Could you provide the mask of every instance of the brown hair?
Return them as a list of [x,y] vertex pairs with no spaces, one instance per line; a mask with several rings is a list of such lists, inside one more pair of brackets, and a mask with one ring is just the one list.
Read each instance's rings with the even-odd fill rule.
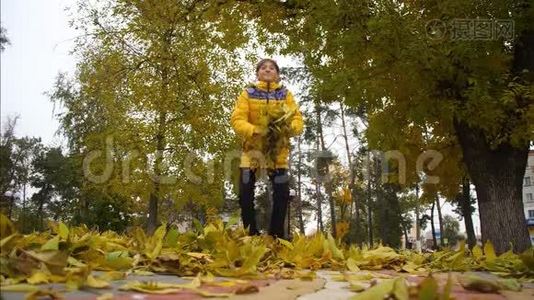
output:
[[257,74],[262,65],[266,63],[267,62],[271,62],[274,66],[279,76],[280,74],[280,70],[278,65],[276,61],[272,59],[268,58],[263,58],[265,59],[261,59],[256,65],[256,74]]

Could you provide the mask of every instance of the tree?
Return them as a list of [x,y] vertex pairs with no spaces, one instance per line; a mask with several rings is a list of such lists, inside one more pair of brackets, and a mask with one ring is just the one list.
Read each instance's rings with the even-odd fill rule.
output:
[[[133,201],[140,198],[148,203],[147,229],[151,233],[165,216],[157,207],[162,199],[174,199],[177,210],[192,200],[215,205],[223,203],[223,165],[224,155],[238,143],[231,133],[227,120],[227,113],[240,88],[243,69],[233,50],[249,41],[244,25],[231,22],[240,17],[241,12],[224,2],[219,2],[215,5],[198,1],[189,3],[172,1],[110,0],[93,7],[84,1],[78,3],[78,13],[74,25],[86,33],[77,40],[75,50],[80,59],[75,77],[71,80],[60,75],[56,86],[50,95],[52,99],[65,107],[65,112],[59,115],[63,132],[68,137],[72,151],[84,159],[94,158],[85,168],[86,173],[97,174],[85,180],[94,188],[109,189]],[[195,171],[210,171],[201,177]],[[218,164],[218,169],[213,172],[209,169]]]
[[376,226],[378,230],[378,236],[383,244],[395,248],[400,248],[400,245],[402,233],[401,216],[400,205],[398,194],[400,190],[399,186],[391,183],[386,183],[380,187],[378,196],[375,205]]
[[[284,20],[286,35],[291,37],[283,52],[288,53],[302,53],[301,49],[308,49],[303,54],[305,63],[317,80],[316,90],[325,98],[344,98],[348,106],[358,106],[363,103],[370,115],[383,114],[392,117],[370,125],[379,138],[386,140],[395,136],[394,131],[410,128],[430,129],[434,148],[442,151],[456,147],[462,153],[451,157],[458,161],[461,157],[476,188],[480,211],[482,240],[492,240],[498,253],[506,251],[511,241],[515,251],[522,251],[530,246],[521,200],[521,179],[524,173],[530,141],[534,140],[534,104],[532,90],[534,79],[534,25],[533,21],[534,7],[530,1],[496,1],[489,5],[480,5],[478,1],[447,1],[447,6],[425,1],[406,2],[378,1],[328,1],[311,0],[302,2],[290,1],[272,4],[280,15],[280,23],[264,21],[264,27],[276,32]],[[500,33],[483,42],[476,40],[477,36],[462,37],[454,27],[459,18],[476,18],[490,19]],[[431,26],[435,20],[453,28],[443,33]],[[502,33],[512,21],[516,32],[512,34]],[[509,20],[507,24],[497,23],[496,19]],[[410,140],[404,140],[404,145],[410,144]]]
[[10,43],[9,39],[7,36],[7,31],[4,27],[0,25],[0,52],[3,52],[5,49],[6,45],[9,45]]
[[21,194],[22,206],[22,212],[19,218],[20,227],[24,228],[27,196],[27,190],[31,182],[31,176],[34,171],[32,162],[39,154],[44,146],[42,144],[40,138],[36,138],[22,137],[23,138],[18,138],[13,141],[14,146],[12,159],[13,177],[14,189]]
[[[73,158],[63,155],[61,148],[43,148],[34,157],[32,163],[33,171],[30,178],[31,185],[38,190],[32,195],[31,199],[35,206],[35,217],[40,220],[38,229],[45,229],[44,220],[51,215],[53,219],[57,219],[61,218],[67,222],[73,214],[69,210],[73,205],[71,202],[80,197],[81,181],[82,176],[80,168],[78,169]],[[51,210],[55,203],[62,203],[56,206],[55,212]],[[90,220],[84,220],[86,224],[91,225]],[[90,200],[97,201],[95,198]]]
[[3,125],[3,129],[1,134],[0,147],[0,156],[2,163],[0,166],[0,191],[3,196],[5,192],[13,186],[14,174],[14,169],[13,167],[15,163],[13,160],[13,154],[14,140],[17,138],[13,135],[18,117],[8,117],[5,121]]
[[447,245],[454,246],[458,241],[458,240],[462,238],[459,232],[459,222],[453,217],[449,215],[445,215],[443,218],[443,225],[444,229],[442,233],[441,233]]
[[472,215],[475,210],[476,199],[471,196],[470,187],[470,182],[468,178],[464,177],[461,191],[454,200],[454,202],[457,206],[454,210],[458,215],[464,219],[466,230],[467,238],[467,242],[470,248],[474,247],[477,241],[476,239],[472,217]]
[[[305,157],[306,153],[303,151],[302,146],[310,142],[310,137],[313,133],[309,130],[306,130],[304,136],[298,136],[295,144],[291,144],[291,148],[297,151],[290,151],[290,162],[289,166],[290,170],[290,174],[293,178],[292,182],[294,183],[296,191],[296,201],[289,204],[294,204],[295,208],[299,232],[300,231],[303,235],[305,231],[304,218],[304,212],[305,208],[304,197],[304,191],[305,187],[304,178],[310,175],[311,171],[305,162]],[[304,68],[281,67],[281,73],[285,81],[292,84],[297,84],[310,81],[309,75]],[[300,109],[305,117],[306,124],[305,128],[308,128],[308,121],[309,113],[304,102],[299,102]],[[307,90],[303,88],[302,92],[296,96],[300,97],[303,96],[307,98]]]
[[[317,225],[318,231],[324,232],[325,226],[323,219],[323,207],[325,198],[330,209],[330,220],[329,222],[332,235],[336,236],[336,217],[335,202],[333,194],[334,190],[331,181],[332,178],[329,170],[334,158],[333,154],[327,148],[323,129],[333,122],[334,116],[333,111],[329,108],[327,103],[323,103],[323,99],[317,98],[312,89],[312,83],[314,79],[306,68],[283,68],[283,74],[287,74],[286,79],[293,84],[300,85],[300,91],[298,94],[300,107],[305,120],[304,133],[300,142],[313,145],[313,150],[307,157],[307,166],[302,160],[300,154],[297,173],[301,176],[307,176],[311,181],[314,186],[313,193],[311,197],[314,201],[317,218]],[[302,198],[302,192],[299,197]]]
[[412,227],[414,223],[414,219],[412,215],[413,211],[414,211],[417,204],[417,200],[414,194],[401,193],[399,197],[400,209],[401,220],[400,222],[403,233],[406,246],[410,246],[407,244],[409,243],[408,232]]
[[[22,202],[22,212],[24,212],[26,207],[26,197],[32,171],[32,161],[43,146],[41,142],[40,138],[35,138],[25,137],[19,138],[14,135],[14,131],[18,117],[8,117],[4,127],[0,144],[0,153],[2,161],[0,169],[0,190],[2,197],[0,203],[3,210],[7,210],[7,215],[11,218],[15,209],[17,204],[14,197],[4,197],[6,192],[20,194]],[[22,217],[21,222],[24,223],[24,214],[20,214],[19,218]]]

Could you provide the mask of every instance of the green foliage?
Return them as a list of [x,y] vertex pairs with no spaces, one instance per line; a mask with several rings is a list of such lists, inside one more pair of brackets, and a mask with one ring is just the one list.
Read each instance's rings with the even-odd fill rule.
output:
[[[487,7],[474,1],[449,1],[444,5],[420,1],[401,4],[389,1],[367,2],[347,2],[310,0],[296,6],[281,3],[276,10],[290,25],[285,28],[289,41],[281,51],[285,53],[302,53],[304,62],[314,79],[313,90],[318,98],[327,102],[331,99],[343,99],[346,104],[353,107],[364,106],[369,114],[369,128],[367,134],[371,147],[385,150],[398,149],[406,156],[408,168],[408,183],[417,181],[414,168],[416,158],[423,150],[439,148],[446,160],[433,172],[441,176],[440,189],[449,196],[456,192],[461,172],[459,148],[455,138],[454,121],[464,122],[473,127],[481,129],[488,143],[494,146],[508,143],[517,147],[525,147],[533,138],[534,127],[531,121],[534,110],[532,66],[514,56],[514,49],[521,47],[521,39],[527,37],[534,29],[532,23],[525,21],[534,14],[532,5],[517,6],[514,1],[498,1]],[[516,38],[495,37],[487,41],[454,39],[454,20],[459,18],[504,19],[514,22]],[[443,37],[434,37],[428,22],[441,21],[448,29]],[[262,14],[259,23],[270,29],[274,27],[269,16]]]
[[452,216],[446,214],[443,218],[443,228],[444,232],[442,233],[444,238],[447,239],[447,244],[452,246],[456,245],[459,240],[463,238],[460,234],[459,227],[459,223],[457,219]]
[[[520,203],[520,185],[511,181],[501,187],[501,194],[515,195],[513,199],[503,199],[488,191],[489,187],[482,184],[489,176],[494,181],[503,174],[517,175],[524,170],[526,155],[534,137],[534,66],[531,55],[534,51],[534,5],[529,1],[494,1],[489,5],[481,5],[479,1],[412,1],[408,2],[382,1],[362,1],[308,0],[289,3],[271,4],[276,12],[259,13],[258,19],[262,29],[275,30],[284,24],[288,42],[282,45],[282,53],[299,55],[313,78],[311,89],[314,97],[325,103],[340,100],[354,108],[364,108],[369,120],[366,135],[370,149],[399,150],[406,160],[406,186],[420,182],[422,173],[439,177],[439,184],[423,184],[423,190],[430,195],[439,193],[449,199],[456,196],[463,176],[467,173],[476,186],[479,195],[488,195],[482,201],[494,202],[505,201]],[[521,212],[502,214],[501,224],[523,228],[507,228],[505,237],[494,230],[483,230],[483,237],[493,239],[501,253],[511,239],[520,251],[529,246],[528,233],[523,222],[514,226],[505,220],[522,218]],[[494,29],[486,39],[479,39],[480,30],[477,26],[466,39],[457,36],[462,21],[475,23],[481,20],[489,21]],[[442,154],[443,160],[433,171],[424,161],[425,170],[417,170],[416,163],[421,152],[432,149]],[[494,168],[495,160],[504,157],[514,157],[521,154],[517,167],[507,162],[499,168]],[[509,25],[513,24],[513,31],[499,35],[503,19]],[[272,14],[282,17],[273,25]],[[490,209],[482,215],[499,215]],[[435,29],[436,22],[446,28]],[[512,235],[517,230],[521,230],[520,234]],[[484,223],[496,220],[480,220]]]
[[379,193],[376,201],[374,205],[375,213],[376,232],[377,231],[379,240],[385,245],[395,248],[400,248],[401,239],[402,232],[401,221],[400,200],[397,194],[399,190],[398,186],[390,184],[384,184]]

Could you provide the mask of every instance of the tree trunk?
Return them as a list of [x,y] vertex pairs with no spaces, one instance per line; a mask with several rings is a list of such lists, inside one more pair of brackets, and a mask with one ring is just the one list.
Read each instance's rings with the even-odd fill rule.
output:
[[356,189],[355,183],[356,173],[354,170],[354,164],[353,166],[348,140],[348,136],[346,128],[345,115],[345,111],[344,106],[342,102],[340,102],[341,119],[342,123],[343,135],[345,143],[345,148],[347,155],[347,159],[350,173],[350,177],[349,188],[351,192],[352,200],[350,208],[350,214],[349,218],[352,219],[354,213],[354,222],[350,223],[356,225],[355,231],[358,232],[358,227],[360,223],[359,205],[358,201],[358,197],[356,197]]
[[403,225],[403,231],[405,244],[404,242],[404,248],[407,249],[408,247],[408,243],[409,243],[407,230],[406,226]]
[[[156,145],[156,156],[153,171],[155,177],[153,181],[153,190],[150,195],[149,206],[149,215],[147,225],[147,232],[151,235],[159,225],[158,216],[158,204],[161,198],[161,181],[163,157],[166,143],[165,138],[167,128],[167,112],[165,107],[168,105],[169,99],[169,72],[168,67],[164,66],[160,69],[161,79],[161,95],[157,102],[159,111],[156,122],[157,126],[157,130],[155,135]],[[173,29],[167,29],[162,36],[162,40],[164,57],[168,57],[173,34]],[[187,101],[186,99],[182,99],[182,101]]]
[[471,205],[470,188],[470,183],[468,178],[464,176],[462,186],[462,193],[459,198],[458,202],[463,216],[466,229],[467,238],[467,242],[469,246],[469,248],[473,248],[476,244],[476,238],[472,218],[472,214],[473,210]]
[[372,172],[370,166],[370,152],[367,153],[369,161],[368,166],[369,171],[368,169],[369,175],[368,173],[367,192],[367,207],[368,213],[367,211],[368,223],[368,234],[369,244],[371,248],[373,245],[373,236],[372,215],[372,203],[371,188],[371,180]]
[[443,219],[442,217],[440,199],[439,201],[439,197],[436,193],[436,200],[435,198],[437,208],[438,216],[439,227],[440,233],[440,247],[444,247],[445,246],[444,241]]
[[373,247],[373,233],[372,214],[371,196],[370,193],[370,188],[368,185],[368,206],[367,204],[368,212],[368,235],[369,243],[370,247]]
[[23,186],[22,206],[21,223],[21,230],[22,232],[26,232],[25,224],[26,206],[26,182]]
[[[400,189],[400,186],[394,183],[384,183],[375,189],[375,193],[377,194],[374,207],[374,221],[377,225],[379,238],[383,245],[393,248],[398,248],[400,247],[402,232],[401,216],[400,211],[400,205],[397,193]],[[380,163],[376,165],[380,168]]]
[[[322,220],[322,199],[319,182],[318,162],[316,159],[316,175],[315,186],[316,190],[317,208],[318,228],[319,232],[324,232],[324,228]],[[319,152],[319,142],[317,138],[316,145],[316,151]]]
[[503,143],[492,149],[486,140],[484,133],[479,130],[471,128],[465,123],[454,119],[454,127],[462,149],[464,163],[466,164],[469,176],[475,185],[480,213],[482,242],[491,241],[497,253],[508,251],[511,243],[515,252],[521,252],[530,247],[530,241],[523,210],[522,193],[522,185],[528,157],[528,144],[518,149],[507,143]]
[[433,202],[432,205],[430,217],[432,234],[433,244],[434,249],[436,249],[438,248],[436,234],[434,222],[434,214],[435,202]]
[[[454,118],[454,126],[463,154],[463,160],[467,167],[468,173],[475,186],[480,214],[482,241],[491,240],[497,253],[502,253],[508,250],[511,242],[514,252],[522,252],[530,247],[530,240],[525,218],[522,197],[522,185],[528,157],[529,145],[528,140],[521,145],[513,145],[507,140],[496,146],[488,144],[486,136],[482,130],[471,128],[467,123]],[[527,83],[534,83],[534,30],[528,28],[516,33],[514,47],[514,55],[512,63],[511,73]],[[532,5],[530,1],[525,1],[517,6],[517,14],[526,19]],[[528,104],[528,99],[519,99]]]
[[302,234],[306,233],[305,232],[303,216],[302,211],[302,192],[301,171],[302,164],[301,145],[301,137],[299,137],[298,140],[297,144],[298,148],[298,158],[297,179],[297,188],[298,198],[297,213],[299,224],[299,229]]
[[[44,202],[44,198],[41,198],[39,202],[38,211],[39,219],[40,229],[42,230],[44,229],[43,214]],[[46,195],[48,195],[48,189],[45,191],[47,191]],[[47,186],[43,187],[46,188],[47,188]]]
[[157,227],[158,220],[157,216],[158,212],[158,198],[157,194],[159,193],[159,184],[155,183],[154,186],[154,191],[150,194],[148,211],[148,215],[147,232],[150,234],[154,233]]
[[420,242],[420,236],[421,238],[420,229],[420,222],[419,224],[420,218],[420,212],[419,193],[419,187],[417,182],[416,189],[416,199],[415,216],[416,236],[416,242],[415,240],[416,246],[416,251],[420,252],[421,251]]
[[161,195],[160,196],[161,174],[161,168],[163,160],[163,154],[165,143],[164,138],[164,134],[166,122],[166,112],[160,112],[158,119],[158,130],[156,138],[156,149],[158,154],[156,156],[153,171],[155,178],[153,178],[153,190],[150,195],[148,216],[147,231],[150,234],[154,233],[159,224],[158,223],[158,206]]
[[[335,202],[333,198],[331,181],[329,177],[329,166],[330,162],[328,162],[320,167],[325,174],[321,173],[322,177],[328,179],[324,183],[325,191],[327,196],[330,208],[331,228],[331,234],[335,239],[337,234],[336,224]],[[315,108],[317,119],[317,133],[320,141],[321,149],[325,154],[326,149],[324,140],[322,122],[319,104],[317,102]]]
[[15,197],[14,196],[10,196],[12,197],[9,197],[9,204],[8,217],[11,221],[12,217],[12,213],[15,201]]

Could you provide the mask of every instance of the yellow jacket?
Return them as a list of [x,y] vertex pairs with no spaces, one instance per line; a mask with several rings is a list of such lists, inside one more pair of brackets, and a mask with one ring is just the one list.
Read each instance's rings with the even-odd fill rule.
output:
[[[283,104],[288,108],[296,111],[290,122],[290,136],[296,136],[301,134],[303,130],[303,118],[298,106],[295,101],[292,93],[284,86],[279,83],[273,82],[257,81],[256,83],[245,88],[237,98],[231,117],[231,124],[237,135],[241,137],[243,141],[243,152],[241,156],[241,160],[240,167],[245,168],[256,167],[251,165],[251,157],[257,157],[258,153],[247,149],[254,148],[248,146],[258,144],[261,137],[257,135],[253,137],[253,133],[259,133],[262,129],[259,120],[260,116],[270,109]],[[288,160],[289,148],[282,148],[278,154],[275,161],[275,168],[288,168]],[[259,168],[274,168],[266,163],[260,162]]]

